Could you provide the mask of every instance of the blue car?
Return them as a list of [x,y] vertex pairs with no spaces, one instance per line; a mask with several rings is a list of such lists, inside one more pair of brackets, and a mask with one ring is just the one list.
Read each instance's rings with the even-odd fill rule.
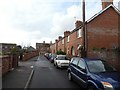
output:
[[105,61],[104,61],[100,59],[90,59],[77,57],[73,57],[71,60],[71,61],[68,68],[68,78],[71,82],[73,80],[78,82],[80,84],[85,88],[88,90],[120,90],[120,73],[119,73],[110,65]]

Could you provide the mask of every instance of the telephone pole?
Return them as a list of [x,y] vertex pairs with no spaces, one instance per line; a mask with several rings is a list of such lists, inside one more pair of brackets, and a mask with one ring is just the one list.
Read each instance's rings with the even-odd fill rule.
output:
[[83,57],[86,57],[86,36],[85,23],[85,0],[83,0],[82,3],[82,7],[83,19]]

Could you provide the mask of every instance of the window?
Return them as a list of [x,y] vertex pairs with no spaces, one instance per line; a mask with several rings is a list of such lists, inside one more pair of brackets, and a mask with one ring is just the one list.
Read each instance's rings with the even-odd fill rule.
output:
[[64,56],[61,56],[57,57],[57,60],[68,60],[68,57]]
[[64,39],[62,39],[62,44],[64,44]]
[[85,70],[85,65],[84,61],[80,60],[78,64],[78,65],[80,68]]
[[72,58],[72,64],[77,65],[79,60],[78,58],[74,58],[73,60]]
[[70,36],[67,37],[67,42],[71,41],[70,40]]
[[79,37],[77,38],[82,37],[82,30],[80,28],[77,32],[77,37]]

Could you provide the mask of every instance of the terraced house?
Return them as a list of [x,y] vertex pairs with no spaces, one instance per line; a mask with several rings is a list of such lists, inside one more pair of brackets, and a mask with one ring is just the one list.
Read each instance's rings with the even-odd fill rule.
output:
[[[96,14],[88,20],[85,23],[85,46],[86,56],[90,58],[101,58],[108,61],[110,63],[114,65],[119,71],[120,65],[120,52],[119,54],[120,48],[120,26],[119,28],[120,22],[120,12],[113,4],[113,0],[111,0],[108,2],[103,2],[103,0],[102,1],[102,10]],[[72,31],[66,31],[64,32],[64,36],[57,40],[56,41],[53,45],[50,46],[52,53],[54,53],[58,50],[62,50],[62,51],[66,52],[67,55],[72,56],[80,56],[82,55],[83,43],[84,42],[83,37],[83,29],[82,22],[80,21],[76,21],[76,28]]]

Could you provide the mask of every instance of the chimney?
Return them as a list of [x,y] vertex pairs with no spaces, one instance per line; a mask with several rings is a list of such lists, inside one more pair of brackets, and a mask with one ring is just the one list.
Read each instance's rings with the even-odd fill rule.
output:
[[101,0],[102,2],[102,11],[104,9],[111,4],[113,4],[113,0]]
[[64,33],[64,37],[68,36],[70,33],[70,31],[65,31]]
[[56,39],[55,42],[56,43],[59,41]]
[[82,24],[82,21],[77,20],[75,23],[75,28],[79,28]]
[[120,0],[118,3],[118,8],[120,11]]
[[45,41],[42,42],[45,44]]
[[52,41],[50,41],[50,44],[52,44]]
[[58,38],[59,42],[62,38],[62,36],[59,36]]

